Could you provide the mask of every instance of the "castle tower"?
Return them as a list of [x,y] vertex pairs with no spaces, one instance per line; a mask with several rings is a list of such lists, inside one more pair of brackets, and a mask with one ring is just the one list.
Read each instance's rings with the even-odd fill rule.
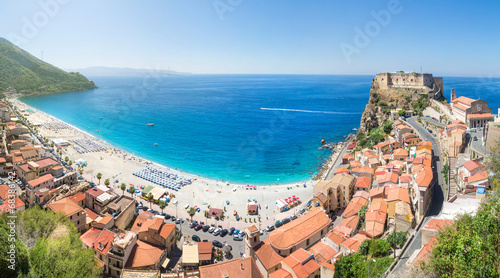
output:
[[454,87],[453,89],[452,87],[451,92],[450,102],[454,100],[455,98],[456,100],[456,95]]
[[246,228],[245,229],[245,256],[247,257],[254,256],[254,252],[253,248],[260,243],[260,232],[258,228],[254,225],[253,225]]

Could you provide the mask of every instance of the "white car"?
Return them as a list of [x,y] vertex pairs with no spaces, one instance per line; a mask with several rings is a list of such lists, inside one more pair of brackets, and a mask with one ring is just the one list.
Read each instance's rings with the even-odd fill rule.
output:
[[215,227],[210,227],[208,231],[209,233],[213,233],[215,229]]
[[188,209],[189,208],[189,204],[186,204],[185,207],[185,209]]

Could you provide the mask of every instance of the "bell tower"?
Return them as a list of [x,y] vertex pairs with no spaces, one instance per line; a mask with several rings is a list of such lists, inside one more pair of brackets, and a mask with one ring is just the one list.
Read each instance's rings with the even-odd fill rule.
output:
[[261,242],[260,239],[260,232],[258,228],[254,225],[245,228],[245,257],[249,257],[254,255],[254,251],[253,248]]
[[451,92],[450,102],[454,100],[455,98],[456,100],[456,95],[454,87],[453,89],[452,87]]

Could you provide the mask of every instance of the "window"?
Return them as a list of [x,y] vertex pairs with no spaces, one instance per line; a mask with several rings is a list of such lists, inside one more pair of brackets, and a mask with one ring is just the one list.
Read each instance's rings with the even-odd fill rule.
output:
[[80,221],[77,221],[77,225],[81,224],[80,223]]
[[310,243],[310,239],[307,239],[306,244],[308,247]]
[[72,216],[70,216],[70,221],[72,218]]
[[77,216],[79,216],[79,212],[78,211]]
[[324,232],[325,231],[321,230],[321,236],[323,236]]
[[254,243],[255,243],[257,238],[255,236],[254,239]]

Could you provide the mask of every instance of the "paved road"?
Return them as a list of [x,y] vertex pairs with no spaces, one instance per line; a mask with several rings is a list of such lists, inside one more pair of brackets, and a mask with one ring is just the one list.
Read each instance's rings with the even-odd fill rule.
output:
[[[427,121],[430,123],[434,124],[443,128],[445,127],[445,125],[441,123],[440,122],[433,119],[429,117],[421,117],[424,122]],[[415,118],[414,118],[415,120],[417,119]]]
[[442,162],[440,158],[441,152],[439,144],[435,138],[420,124],[416,121],[416,117],[406,119],[407,123],[417,131],[421,135],[423,140],[432,142],[433,158],[432,162],[433,174],[433,184],[437,182],[433,187],[431,206],[423,220],[423,223],[410,244],[401,257],[398,263],[392,272],[393,277],[401,276],[404,272],[405,265],[409,258],[413,253],[416,250],[421,248],[421,229],[431,218],[440,214],[444,200],[444,191],[443,186],[445,186],[444,178],[441,173],[442,169]]
[[349,141],[342,149],[340,153],[336,158],[336,159],[333,164],[328,171],[327,175],[326,175],[324,180],[329,181],[331,180],[336,169],[338,168],[342,161],[342,157],[347,151],[347,147],[350,143],[352,141]]

